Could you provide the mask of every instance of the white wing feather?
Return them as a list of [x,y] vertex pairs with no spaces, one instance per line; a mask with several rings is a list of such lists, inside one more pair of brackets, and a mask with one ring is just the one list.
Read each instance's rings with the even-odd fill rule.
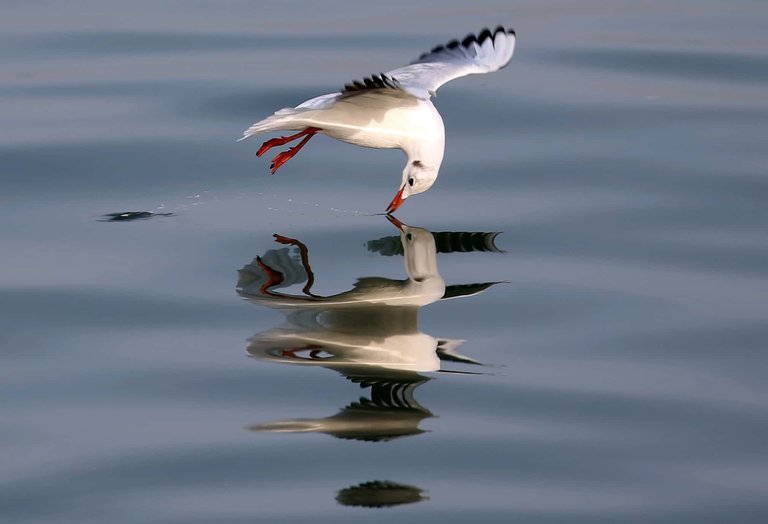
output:
[[342,91],[319,96],[304,102],[294,108],[279,109],[275,114],[257,122],[244,132],[242,140],[254,135],[275,130],[302,129],[307,126],[300,118],[303,112],[330,108],[341,98],[352,97],[373,91],[387,96],[406,97],[411,96],[423,99],[429,99],[441,85],[453,79],[468,75],[494,72],[504,67],[510,62],[515,48],[516,36],[514,30],[499,26],[493,31],[484,28],[478,35],[470,34],[461,41],[453,40],[444,45],[440,45],[425,53],[409,65],[347,84]]
[[388,76],[395,78],[405,90],[420,98],[429,98],[440,86],[453,79],[468,75],[494,72],[506,66],[510,61],[514,52],[516,37],[514,30],[499,26],[492,32],[486,28],[477,35],[470,34],[461,41],[453,40],[447,44],[438,46],[423,54],[409,65],[387,72]]

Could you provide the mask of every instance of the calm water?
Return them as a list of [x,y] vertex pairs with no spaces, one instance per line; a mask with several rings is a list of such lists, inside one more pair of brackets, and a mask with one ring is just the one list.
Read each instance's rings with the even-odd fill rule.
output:
[[[0,19],[0,433],[0,519],[4,522],[386,522],[399,521],[575,523],[768,523],[768,206],[768,63],[767,8],[763,2],[447,2],[441,12],[406,1],[367,5],[339,2],[101,2],[4,2]],[[447,151],[440,178],[434,189],[405,203],[395,224],[378,215],[396,192],[404,159],[398,152],[364,150],[319,136],[275,176],[268,176],[268,159],[253,157],[260,142],[235,143],[244,128],[272,111],[336,89],[356,76],[397,67],[434,45],[501,22],[518,30],[518,50],[509,68],[497,74],[463,79],[442,88],[436,101],[447,125]],[[105,223],[101,215],[125,210],[174,214],[142,220]]]

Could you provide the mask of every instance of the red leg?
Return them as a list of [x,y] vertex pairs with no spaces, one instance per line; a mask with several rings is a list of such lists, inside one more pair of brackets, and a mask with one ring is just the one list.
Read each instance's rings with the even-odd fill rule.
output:
[[262,144],[261,148],[257,151],[256,155],[260,157],[270,149],[274,147],[286,144],[307,134],[313,134],[320,129],[317,128],[310,127],[293,135],[285,137],[274,138],[267,141]]
[[273,158],[271,166],[271,174],[273,174],[285,163],[299,152],[314,135],[319,130],[315,128],[309,128],[303,132],[307,135],[295,146],[290,148],[286,151],[280,153]]

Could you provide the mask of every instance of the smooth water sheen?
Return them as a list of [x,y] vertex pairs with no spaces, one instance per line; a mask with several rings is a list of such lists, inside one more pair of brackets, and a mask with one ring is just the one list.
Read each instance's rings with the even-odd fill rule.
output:
[[[5,2],[0,21],[0,519],[8,523],[494,522],[559,523],[768,523],[768,176],[768,6],[759,1],[540,1],[423,3],[403,2],[80,2]],[[518,47],[510,67],[496,74],[462,79],[443,87],[435,101],[447,126],[447,150],[435,188],[406,202],[393,223],[380,215],[398,188],[404,158],[398,152],[361,149],[319,136],[272,177],[268,158],[254,158],[261,140],[235,143],[244,128],[272,111],[339,88],[352,79],[400,66],[437,44],[499,22],[517,29]],[[129,211],[173,214],[106,222],[104,215]]]

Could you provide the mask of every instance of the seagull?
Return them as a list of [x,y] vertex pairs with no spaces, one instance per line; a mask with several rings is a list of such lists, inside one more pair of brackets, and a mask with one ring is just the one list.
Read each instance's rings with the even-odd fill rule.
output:
[[400,187],[385,213],[390,214],[400,207],[407,197],[427,191],[436,181],[444,154],[445,134],[443,120],[431,100],[440,86],[453,79],[468,75],[494,72],[506,66],[512,58],[516,40],[515,31],[499,26],[494,30],[484,29],[477,34],[470,34],[460,41],[456,39],[422,54],[408,65],[346,84],[341,91],[318,96],[291,108],[280,109],[271,116],[255,123],[245,131],[241,140],[263,133],[290,130],[298,133],[266,140],[256,154],[260,157],[273,148],[301,139],[296,145],[276,155],[270,164],[272,174],[302,149],[316,133],[321,133],[342,141],[369,148],[399,148],[408,156]]

